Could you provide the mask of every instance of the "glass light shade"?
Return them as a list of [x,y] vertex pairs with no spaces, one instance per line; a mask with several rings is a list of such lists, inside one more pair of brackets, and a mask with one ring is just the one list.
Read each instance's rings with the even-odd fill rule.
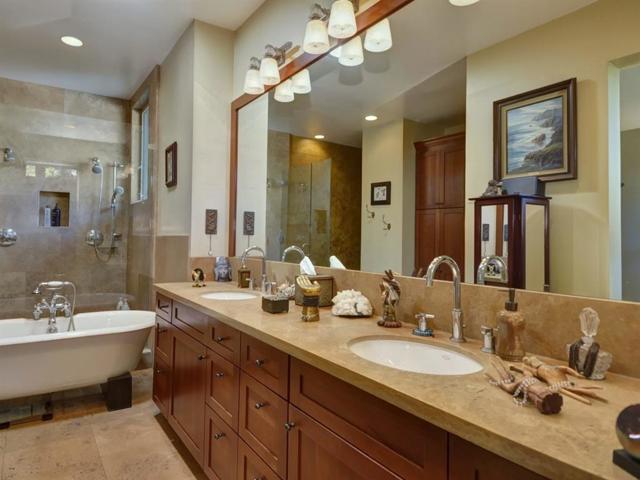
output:
[[350,0],[337,0],[332,4],[328,27],[328,32],[332,37],[340,39],[348,38],[356,34],[357,28],[355,14],[353,5]]
[[292,89],[295,94],[307,94],[311,92],[311,85],[309,72],[307,69],[303,69],[292,77]]
[[319,19],[311,19],[307,24],[303,44],[303,50],[308,53],[313,54],[322,54],[328,51],[330,47],[329,38],[325,22]]
[[264,86],[261,79],[259,70],[251,68],[247,71],[245,77],[244,88],[244,92],[248,94],[258,95],[264,93]]
[[364,59],[364,55],[363,51],[362,42],[360,36],[356,36],[351,40],[341,46],[341,54],[339,58],[339,63],[344,66],[357,66],[363,63]]
[[294,99],[293,83],[291,79],[288,79],[276,87],[274,97],[275,100],[282,103],[291,103]]
[[390,24],[388,19],[384,19],[367,30],[364,42],[364,48],[370,52],[383,52],[389,50],[392,46],[392,38]]
[[480,0],[449,0],[449,3],[455,6],[468,6],[476,3]]
[[277,61],[273,58],[269,57],[265,57],[261,60],[259,73],[261,81],[265,85],[277,85],[280,81],[280,75],[278,66]]
[[330,55],[336,58],[340,58],[342,47],[340,46],[330,51]]

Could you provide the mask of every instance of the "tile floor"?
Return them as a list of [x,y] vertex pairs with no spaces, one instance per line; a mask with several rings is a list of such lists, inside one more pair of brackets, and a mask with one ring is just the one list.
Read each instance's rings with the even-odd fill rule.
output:
[[206,479],[203,473],[173,434],[151,400],[152,369],[133,371],[134,405],[129,409],[108,413],[100,395],[95,389],[86,389],[82,396],[60,395],[54,399],[54,419],[50,421],[25,423],[0,431],[0,480],[104,480],[167,480]]

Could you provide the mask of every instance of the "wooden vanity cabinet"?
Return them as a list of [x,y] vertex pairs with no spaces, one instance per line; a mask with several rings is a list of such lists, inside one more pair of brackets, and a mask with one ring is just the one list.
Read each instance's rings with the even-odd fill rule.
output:
[[159,295],[163,306],[170,305],[168,319],[165,313],[157,318],[153,394],[154,402],[208,477],[213,480],[340,480],[344,479],[381,480],[500,480],[505,479],[538,480],[542,477],[411,415],[403,410],[276,349],[217,320]]

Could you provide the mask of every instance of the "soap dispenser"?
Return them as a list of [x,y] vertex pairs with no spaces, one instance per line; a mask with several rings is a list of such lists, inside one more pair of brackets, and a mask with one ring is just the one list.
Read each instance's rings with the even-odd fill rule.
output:
[[518,310],[518,304],[515,300],[516,293],[515,289],[508,289],[509,298],[505,305],[505,309],[498,312],[496,324],[497,324],[496,353],[501,359],[512,362],[521,362],[526,353],[522,341],[522,337],[525,327],[525,321],[524,317]]

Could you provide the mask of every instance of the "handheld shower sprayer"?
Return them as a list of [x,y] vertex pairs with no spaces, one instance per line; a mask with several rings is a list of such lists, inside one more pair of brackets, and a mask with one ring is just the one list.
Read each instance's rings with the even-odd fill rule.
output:
[[123,195],[124,193],[124,188],[121,186],[116,186],[114,189],[111,199],[111,208],[115,209],[116,205],[116,201],[118,197]]

